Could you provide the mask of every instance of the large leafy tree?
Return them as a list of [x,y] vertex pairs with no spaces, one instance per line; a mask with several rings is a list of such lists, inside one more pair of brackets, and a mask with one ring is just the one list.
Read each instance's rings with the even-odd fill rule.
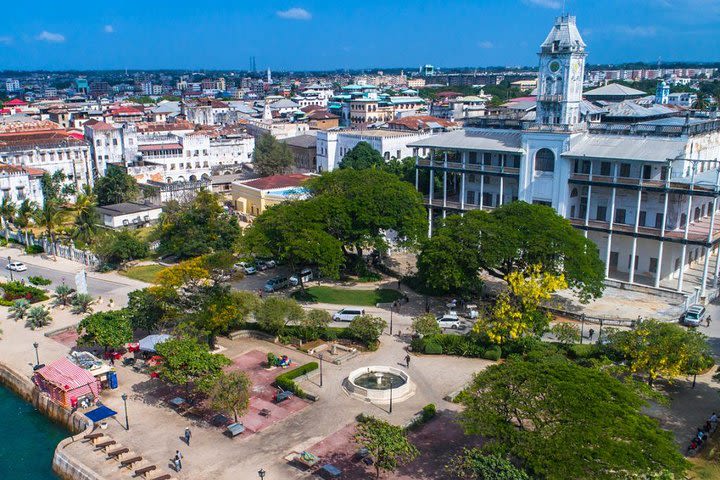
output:
[[114,310],[116,311],[99,312],[86,316],[78,325],[77,330],[80,335],[79,342],[84,345],[98,345],[104,347],[106,352],[109,348],[117,349],[132,341],[133,335],[131,323],[125,310]]
[[227,373],[223,372],[217,377],[209,388],[208,394],[211,406],[215,409],[233,414],[235,422],[247,411],[249,407],[250,391],[252,383],[247,374],[241,371],[232,371]]
[[202,391],[207,391],[221,374],[223,367],[231,363],[229,359],[221,354],[214,354],[210,352],[207,345],[199,342],[193,338],[184,337],[170,339],[157,345],[157,352],[163,357],[163,361],[156,370],[161,378],[176,385],[184,385],[188,393],[191,383]]
[[33,217],[33,213],[37,208],[36,203],[26,198],[18,207],[13,221],[19,228],[24,229],[25,240],[25,244],[29,246],[29,235],[28,228]]
[[362,170],[375,167],[380,167],[385,164],[385,160],[380,152],[376,150],[367,142],[361,141],[346,154],[342,159],[338,168],[349,168],[357,170]]
[[129,175],[120,167],[113,165],[108,165],[106,171],[105,176],[101,177],[96,180],[94,189],[98,204],[102,206],[120,203],[135,200],[139,194],[139,188],[136,179]]
[[267,176],[287,173],[294,163],[293,155],[288,145],[278,141],[270,132],[262,135],[255,145],[254,158],[253,162],[257,172],[262,176]]
[[686,329],[676,324],[661,322],[654,320],[646,320],[641,322],[632,330],[616,331],[609,335],[609,347],[614,350],[622,357],[625,369],[634,374],[639,373],[647,376],[647,380],[650,385],[660,377],[671,379],[684,374],[695,374],[700,366],[704,364],[708,367],[712,365],[709,348],[706,337],[697,331]]
[[427,286],[442,292],[461,291],[477,285],[480,270],[501,279],[514,271],[527,271],[530,266],[538,264],[542,266],[542,270],[556,275],[563,274],[568,284],[584,301],[601,296],[604,286],[604,268],[596,245],[584,236],[550,207],[513,201],[490,212],[480,211],[466,212],[464,216],[450,216],[438,226],[433,237],[424,242],[418,261],[419,275]]
[[438,323],[434,314],[428,313],[417,317],[412,320],[412,328],[415,333],[419,335],[426,336],[430,335],[441,334],[442,330]]
[[141,329],[149,332],[163,330],[166,326],[174,323],[177,319],[180,313],[177,299],[178,297],[177,292],[173,289],[160,286],[154,286],[138,290],[133,291],[128,294],[128,305],[126,309],[128,317],[134,329]]
[[301,306],[294,300],[289,298],[275,297],[271,297],[264,300],[258,307],[255,316],[257,323],[263,330],[276,335],[282,335],[285,326],[291,323],[299,322],[305,315],[305,313]]
[[114,230],[103,233],[93,244],[93,250],[104,263],[108,265],[120,265],[128,261],[146,257],[150,252],[148,243],[140,238],[134,233],[126,229]]
[[376,474],[375,478],[379,478],[381,471],[394,472],[399,467],[413,460],[419,455],[419,451],[409,440],[403,428],[375,418],[371,416],[358,424],[355,440],[361,446],[367,449],[373,457]]
[[17,209],[17,205],[13,202],[9,196],[4,196],[0,205],[0,219],[2,223],[2,226],[5,230],[5,238],[6,242],[9,241],[9,223],[14,217],[16,213]]
[[477,448],[465,448],[462,453],[453,457],[447,467],[448,473],[454,478],[461,480],[530,480],[530,476],[525,472],[506,459],[499,455],[486,453]]
[[96,209],[97,203],[96,197],[90,188],[86,186],[82,193],[78,195],[77,199],[73,208],[75,215],[73,226],[72,239],[86,245],[90,245],[94,243],[98,234],[99,228],[99,215]]
[[582,367],[559,355],[549,355],[531,361],[512,356],[505,363],[494,365],[476,375],[462,398],[465,408],[461,421],[467,433],[481,435],[489,439],[488,449],[517,458],[533,476],[550,480],[640,478],[646,478],[663,473],[671,473],[680,478],[688,465],[678,450],[671,433],[660,429],[657,422],[641,412],[646,403],[635,386],[619,381],[603,371]]
[[[46,234],[52,243],[55,244],[55,236],[57,232],[67,219],[69,212],[56,200],[45,200],[41,208],[40,206],[34,213],[33,218],[36,225],[45,229]],[[55,255],[55,251],[53,249],[53,255]]]
[[387,326],[387,322],[379,317],[367,314],[364,314],[356,317],[352,320],[347,328],[348,334],[353,338],[366,345],[371,346],[377,344],[382,333]]
[[196,199],[184,204],[171,202],[161,216],[157,231],[160,244],[159,248],[161,252],[176,255],[181,258],[190,258],[216,251],[230,250],[238,239],[240,235],[240,228],[236,219],[224,211],[216,195],[204,190],[197,193]]

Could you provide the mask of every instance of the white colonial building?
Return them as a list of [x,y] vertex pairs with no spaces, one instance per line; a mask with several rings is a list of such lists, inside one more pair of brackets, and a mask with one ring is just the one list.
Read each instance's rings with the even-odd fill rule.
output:
[[[586,51],[573,16],[562,16],[557,19],[540,52],[537,104],[534,121],[505,120],[488,118],[478,119],[474,127],[433,136],[408,144],[416,150],[418,170],[429,170],[430,181],[427,186],[416,185],[425,190],[430,222],[430,235],[434,217],[478,209],[488,210],[516,200],[551,206],[597,244],[608,278],[616,281],[682,292],[697,292],[703,297],[717,284],[719,268],[720,223],[716,217],[720,192],[720,121],[706,118],[670,117],[635,123],[587,123],[583,115],[582,89]],[[439,174],[443,188],[436,192],[433,181]]]

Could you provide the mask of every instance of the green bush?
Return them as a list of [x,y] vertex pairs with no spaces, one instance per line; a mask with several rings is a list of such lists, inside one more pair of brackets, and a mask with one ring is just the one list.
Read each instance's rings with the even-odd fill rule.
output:
[[0,287],[3,291],[3,296],[0,301],[0,305],[7,306],[13,305],[15,299],[25,299],[32,303],[36,303],[42,301],[47,300],[48,296],[42,290],[32,286],[26,285],[17,281],[0,284]]
[[424,347],[425,343],[424,338],[416,337],[411,340],[411,350],[414,352],[424,352]]
[[318,368],[319,367],[317,362],[311,362],[278,376],[275,380],[275,385],[282,389],[291,391],[299,397],[303,398],[305,395],[304,391],[294,382],[294,379],[306,374]]
[[51,280],[41,276],[30,276],[29,275],[28,280],[31,284],[38,286],[46,286],[51,284],[52,282]]
[[499,346],[494,346],[484,351],[481,357],[487,360],[496,361],[500,359],[502,355],[502,351]]
[[429,404],[423,407],[422,412],[422,422],[426,422],[435,417],[436,413],[436,405],[432,403]]
[[567,352],[567,356],[571,359],[581,359],[594,358],[598,356],[600,349],[596,344],[573,344],[568,348]]
[[31,255],[37,254],[44,253],[44,248],[40,245],[30,245],[25,248],[25,253]]
[[434,341],[429,341],[425,343],[424,348],[424,353],[427,354],[442,354],[443,350],[442,345]]

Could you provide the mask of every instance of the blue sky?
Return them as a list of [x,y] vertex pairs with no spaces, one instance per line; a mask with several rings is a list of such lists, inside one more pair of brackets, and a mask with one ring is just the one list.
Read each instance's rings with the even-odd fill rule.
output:
[[[248,69],[250,56],[255,55],[258,69],[290,70],[413,66],[429,63],[441,66],[535,65],[538,47],[562,8],[563,0],[333,0],[140,1],[136,0],[67,2],[40,0],[32,2],[6,2],[0,33],[0,69],[71,69],[139,68]],[[567,10],[578,17],[578,25],[589,47],[589,63],[614,63],[636,60],[654,62],[658,60],[720,61],[720,0],[567,0]]]

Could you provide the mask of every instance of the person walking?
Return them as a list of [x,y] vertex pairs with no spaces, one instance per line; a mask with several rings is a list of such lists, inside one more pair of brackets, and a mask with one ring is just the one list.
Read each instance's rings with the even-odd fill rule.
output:
[[706,326],[709,327],[710,327],[711,321],[711,317],[709,314],[706,319]]
[[182,462],[183,456],[179,450],[176,450],[176,454],[174,460],[174,462],[176,466],[176,470],[179,471],[182,469]]
[[190,447],[191,432],[190,427],[186,427],[184,434],[185,441],[188,447],[189,445]]
[[411,358],[409,354],[407,354],[405,358],[406,368],[409,368],[409,366]]
[[589,340],[592,341],[593,337],[595,332],[593,328],[590,328],[588,333],[589,335]]

